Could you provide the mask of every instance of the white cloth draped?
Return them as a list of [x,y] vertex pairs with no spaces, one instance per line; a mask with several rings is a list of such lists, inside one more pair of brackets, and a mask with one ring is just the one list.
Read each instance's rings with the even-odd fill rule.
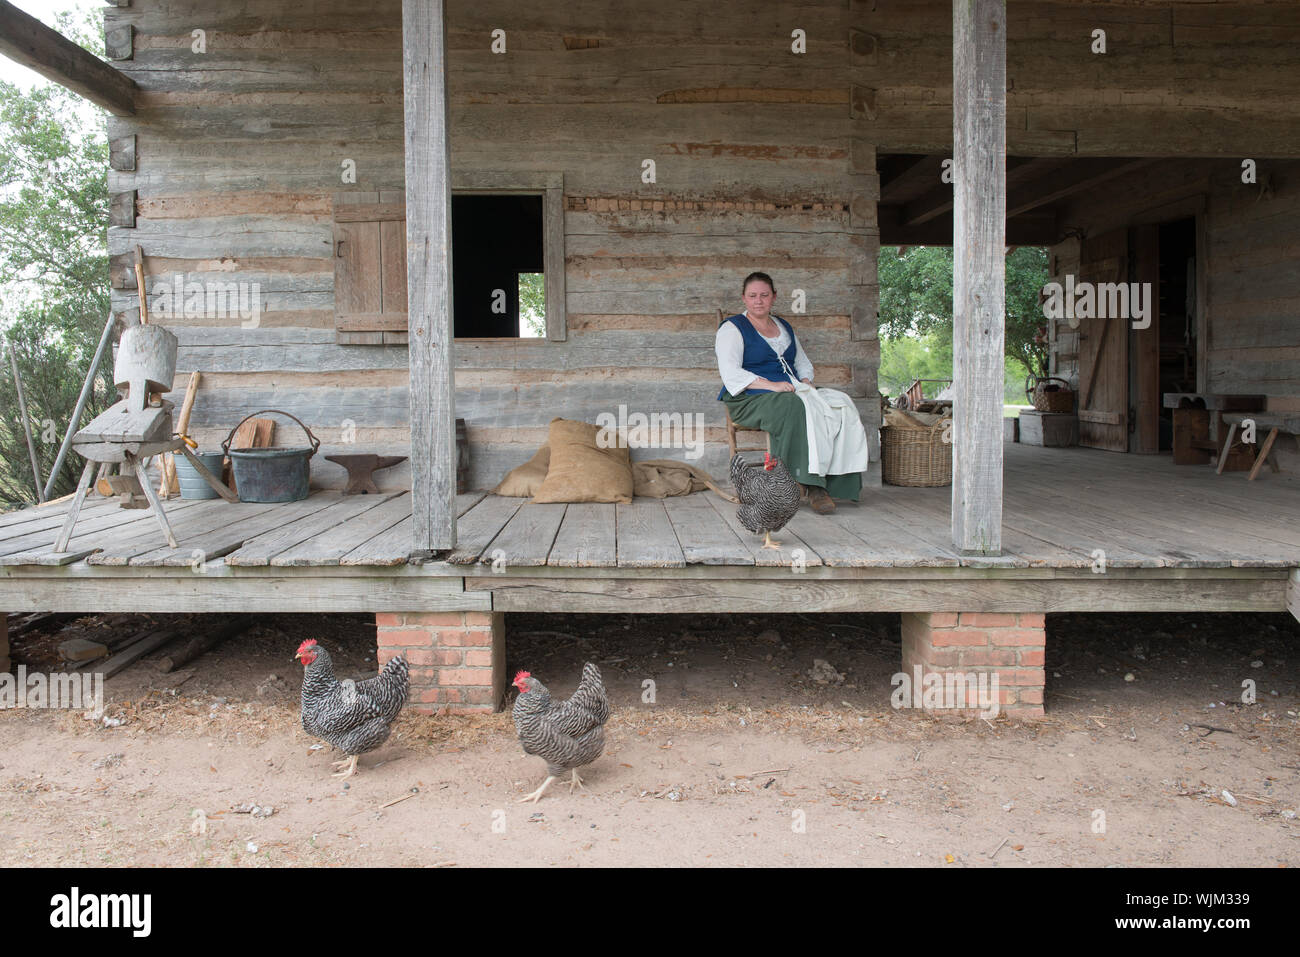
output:
[[796,394],[804,401],[809,447],[808,472],[818,475],[838,475],[865,471],[869,463],[869,449],[865,429],[852,398],[841,391],[827,388],[817,388],[798,381],[795,385]]

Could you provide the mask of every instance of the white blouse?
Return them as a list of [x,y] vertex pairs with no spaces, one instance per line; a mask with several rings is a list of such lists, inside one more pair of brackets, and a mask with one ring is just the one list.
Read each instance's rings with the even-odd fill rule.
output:
[[[715,339],[715,350],[720,375],[724,386],[732,396],[737,396],[759,377],[743,368],[744,339],[741,332],[734,324],[724,321],[718,329]],[[796,350],[794,368],[798,379],[813,379],[814,369],[796,336],[795,341]],[[790,336],[782,323],[778,322],[779,335],[772,337],[763,336],[764,340],[770,345],[778,356],[782,355],[790,345]]]

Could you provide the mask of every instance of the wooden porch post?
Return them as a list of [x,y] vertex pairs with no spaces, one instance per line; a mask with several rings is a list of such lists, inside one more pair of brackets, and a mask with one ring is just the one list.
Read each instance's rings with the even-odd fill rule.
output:
[[952,509],[953,543],[964,553],[999,554],[1001,550],[1003,467],[1002,411],[1004,384],[1004,338],[1006,167],[1006,0],[954,0],[954,297],[954,376],[955,380]]
[[403,0],[403,30],[405,153],[411,453],[413,527],[412,554],[423,555],[455,546],[455,460],[451,254],[451,206],[445,58],[446,50],[443,0]]

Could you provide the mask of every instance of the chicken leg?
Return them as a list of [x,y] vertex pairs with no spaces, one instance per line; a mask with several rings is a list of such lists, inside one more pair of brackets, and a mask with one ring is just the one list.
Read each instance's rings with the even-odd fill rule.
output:
[[549,775],[540,787],[530,794],[518,800],[516,803],[522,803],[531,802],[536,803],[544,793],[551,782],[556,779],[554,775]]
[[765,532],[765,540],[762,548],[769,548],[778,550],[782,547],[782,543],[771,539],[770,536],[770,532]]
[[576,768],[572,770],[572,775],[570,783],[570,792],[573,793],[575,786],[584,790],[586,790],[582,780],[579,776]]
[[351,755],[348,759],[332,762],[332,766],[339,768],[347,767],[335,773],[331,776],[338,778],[347,778],[355,774],[357,769],[358,755]]

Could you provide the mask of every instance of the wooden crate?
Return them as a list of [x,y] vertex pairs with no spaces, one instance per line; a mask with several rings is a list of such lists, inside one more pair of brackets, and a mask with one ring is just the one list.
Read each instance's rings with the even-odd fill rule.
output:
[[1077,445],[1079,440],[1079,421],[1077,415],[1069,413],[1049,413],[1032,410],[1023,410],[1019,418],[1019,440],[1021,444],[1056,447],[1067,447]]

